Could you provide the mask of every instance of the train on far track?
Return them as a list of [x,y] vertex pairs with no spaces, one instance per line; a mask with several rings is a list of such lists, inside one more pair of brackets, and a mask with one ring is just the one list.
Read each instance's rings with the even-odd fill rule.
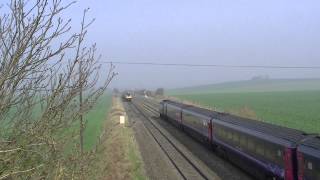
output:
[[320,136],[308,134],[302,131],[279,126],[255,120],[240,117],[226,113],[217,112],[190,105],[180,103],[168,100],[162,100],[160,108],[160,116],[180,128],[188,134],[213,148],[218,153],[230,161],[258,179],[289,180],[320,180]]
[[131,101],[133,97],[131,93],[129,92],[127,92],[123,94],[122,97],[124,101],[130,102]]

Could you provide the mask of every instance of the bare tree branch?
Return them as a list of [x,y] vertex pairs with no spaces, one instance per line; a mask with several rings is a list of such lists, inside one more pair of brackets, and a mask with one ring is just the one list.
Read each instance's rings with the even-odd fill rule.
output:
[[[10,178],[15,179],[42,179],[46,178],[65,179],[83,177],[91,155],[90,152],[80,152],[78,137],[84,137],[75,126],[79,121],[93,106],[98,99],[104,92],[116,74],[114,70],[115,66],[111,63],[105,82],[101,84],[97,84],[101,72],[96,55],[96,45],[87,46],[85,40],[88,30],[94,19],[86,21],[87,8],[84,12],[79,33],[71,33],[71,20],[61,18],[61,13],[76,2],[63,4],[61,0],[39,0],[35,1],[21,0],[13,0],[7,5],[9,12],[1,14],[0,19],[0,179]],[[82,118],[80,129],[82,133],[88,121]],[[79,103],[78,96],[83,92],[83,98]],[[66,150],[71,152],[66,154]]]

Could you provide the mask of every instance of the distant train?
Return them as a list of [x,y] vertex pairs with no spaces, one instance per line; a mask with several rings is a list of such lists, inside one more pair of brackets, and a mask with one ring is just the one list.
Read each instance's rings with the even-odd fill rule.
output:
[[245,118],[238,117],[230,114],[217,112],[168,100],[161,101],[160,112],[160,116],[182,129],[188,134],[205,143],[210,145],[219,153],[241,168],[259,179],[292,180],[320,180],[320,139],[319,135],[309,135],[302,131],[296,130]]
[[124,101],[131,101],[133,97],[132,97],[131,93],[127,92],[128,93],[124,93],[123,96],[122,96]]

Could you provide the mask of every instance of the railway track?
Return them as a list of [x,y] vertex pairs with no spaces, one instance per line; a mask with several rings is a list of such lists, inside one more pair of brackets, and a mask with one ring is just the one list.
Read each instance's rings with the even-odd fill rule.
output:
[[148,103],[144,102],[134,101],[136,102],[128,103],[129,108],[133,109],[133,113],[138,113],[142,116],[141,121],[142,119],[143,124],[154,140],[159,146],[164,153],[173,165],[176,168],[182,179],[218,179],[217,177],[202,168],[199,164],[195,163],[190,159],[189,154],[185,153],[183,149],[179,148],[177,144],[172,139],[151,117],[159,114],[158,110],[152,105]]
[[[172,136],[174,140],[178,142],[179,146],[180,147],[184,148],[183,152],[187,152],[187,154],[193,154],[190,156],[195,157],[196,161],[200,161],[201,167],[205,167],[210,170],[208,172],[213,172],[215,179],[246,180],[253,180],[254,178],[239,168],[235,166],[227,160],[213,152],[212,149],[209,148],[200,143],[182,131],[173,126],[169,123],[159,118],[159,111],[160,103],[150,99],[136,97],[134,101],[135,105],[140,107],[137,108],[142,109],[144,116],[146,116],[159,128],[163,129],[167,133]],[[142,113],[137,110],[137,113]],[[208,179],[214,179],[213,177]]]

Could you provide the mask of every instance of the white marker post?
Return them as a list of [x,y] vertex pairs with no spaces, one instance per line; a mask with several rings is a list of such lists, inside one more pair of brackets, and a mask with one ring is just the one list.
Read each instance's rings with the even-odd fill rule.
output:
[[120,117],[120,124],[125,124],[125,117],[126,116],[122,115]]

